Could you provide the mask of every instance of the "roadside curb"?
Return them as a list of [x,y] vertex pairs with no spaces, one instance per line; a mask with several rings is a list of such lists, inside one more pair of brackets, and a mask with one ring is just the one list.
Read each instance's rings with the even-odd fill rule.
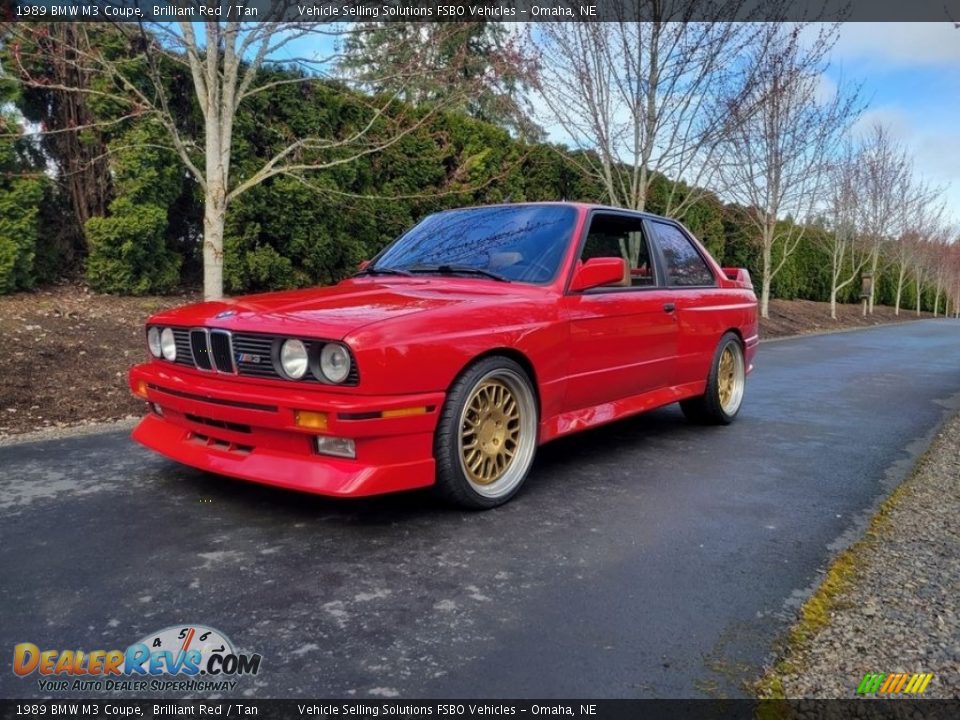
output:
[[141,418],[140,416],[128,416],[118,420],[90,422],[91,423],[48,428],[10,435],[0,435],[0,448],[46,441],[71,438],[120,431],[131,430]]
[[939,317],[937,318],[923,318],[919,319],[875,324],[876,325],[857,326],[845,328],[829,329],[770,338],[765,338],[761,336],[760,343],[774,343],[802,338],[870,330],[881,328],[887,328],[892,326],[911,325],[916,323],[937,322],[948,320],[956,321],[956,318]]

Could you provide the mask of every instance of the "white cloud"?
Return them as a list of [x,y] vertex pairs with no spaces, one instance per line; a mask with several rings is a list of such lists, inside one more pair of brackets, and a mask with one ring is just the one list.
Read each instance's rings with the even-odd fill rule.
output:
[[960,166],[960,128],[919,127],[914,117],[901,108],[893,106],[884,106],[868,110],[854,126],[851,131],[857,136],[864,137],[876,123],[882,125],[890,131],[892,137],[906,147],[914,162],[915,172],[929,182],[943,189],[949,215],[960,221],[960,186],[957,170]]
[[820,73],[817,79],[817,85],[815,93],[815,97],[818,104],[824,105],[830,102],[836,97],[838,90],[838,83],[824,73]]
[[874,126],[880,125],[889,130],[893,137],[905,144],[909,143],[910,138],[915,131],[911,115],[903,108],[896,106],[871,107],[860,117],[851,130],[855,137],[863,137],[872,130]]
[[960,64],[960,31],[950,22],[922,23],[908,23],[846,23],[841,26],[838,41],[832,54],[834,60],[865,60],[871,63],[902,66],[911,66],[937,64]]

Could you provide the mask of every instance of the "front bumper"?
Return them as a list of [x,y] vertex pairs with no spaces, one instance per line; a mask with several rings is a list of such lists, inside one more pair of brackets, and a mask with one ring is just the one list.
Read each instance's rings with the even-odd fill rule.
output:
[[[312,493],[335,496],[363,496],[424,487],[434,483],[433,436],[444,395],[440,392],[410,395],[368,396],[340,394],[290,383],[290,388],[194,372],[152,362],[132,367],[128,380],[133,393],[161,409],[162,415],[152,410],[134,429],[132,437],[145,446],[183,464],[227,476]],[[313,439],[318,434],[354,439],[357,459],[346,459],[317,454]],[[326,413],[327,427],[323,430],[310,430],[295,425],[296,410]],[[425,413],[380,417],[381,412],[426,407]]]

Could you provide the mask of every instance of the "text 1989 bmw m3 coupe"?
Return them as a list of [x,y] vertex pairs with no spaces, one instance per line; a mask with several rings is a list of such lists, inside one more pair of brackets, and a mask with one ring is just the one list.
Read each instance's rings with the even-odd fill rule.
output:
[[721,268],[679,223],[653,215],[575,203],[532,203],[457,209],[429,216],[382,251],[355,276],[330,287],[264,294],[193,305],[151,316],[146,331],[150,360],[129,371],[132,391],[148,402],[149,413],[132,433],[135,440],[179,462],[232,477],[331,496],[362,496],[434,485],[447,498],[467,508],[490,508],[513,497],[530,471],[538,444],[677,401],[690,420],[727,424],[737,415],[758,342],[757,300],[746,270]]

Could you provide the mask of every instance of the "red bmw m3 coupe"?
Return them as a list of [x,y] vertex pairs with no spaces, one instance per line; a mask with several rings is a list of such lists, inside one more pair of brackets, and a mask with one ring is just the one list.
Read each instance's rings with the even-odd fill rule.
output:
[[539,444],[676,401],[694,422],[727,424],[737,416],[758,342],[757,302],[747,270],[722,268],[680,223],[654,215],[578,203],[529,203],[456,209],[429,216],[393,242],[354,276],[334,286],[264,294],[196,304],[152,316],[145,327],[149,361],[130,369],[131,390],[148,404],[149,412],[132,433],[138,442],[178,462],[227,476],[330,496],[360,496],[431,486],[460,506],[489,509],[515,495],[532,468]]

